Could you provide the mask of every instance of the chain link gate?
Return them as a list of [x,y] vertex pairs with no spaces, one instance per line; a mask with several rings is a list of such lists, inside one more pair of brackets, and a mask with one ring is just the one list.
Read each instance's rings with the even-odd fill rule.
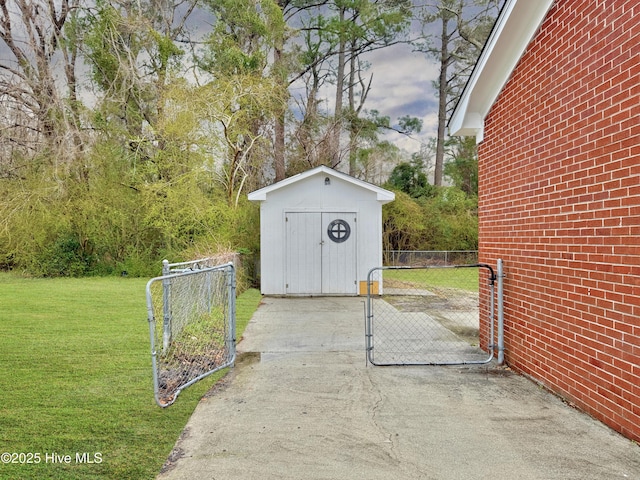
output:
[[[494,285],[497,278],[492,268],[484,263],[475,265],[407,267],[401,266],[378,267],[371,270],[367,277],[366,328],[366,339],[367,361],[374,365],[444,365],[485,364],[490,362],[494,355]],[[479,283],[482,279],[488,281],[490,302],[487,321],[488,327],[486,340],[488,353],[480,348],[480,330]]]
[[162,407],[170,406],[182,390],[214,372],[232,365],[235,361],[235,289],[236,285],[235,270],[232,263],[216,266],[205,266],[190,261],[178,266],[184,266],[188,263],[195,263],[188,268],[170,271],[165,261],[164,275],[150,280],[147,284],[146,293],[151,347],[154,393],[157,404]]

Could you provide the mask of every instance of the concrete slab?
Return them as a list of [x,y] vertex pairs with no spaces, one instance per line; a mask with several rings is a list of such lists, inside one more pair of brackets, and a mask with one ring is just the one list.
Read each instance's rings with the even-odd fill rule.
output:
[[236,367],[198,406],[158,479],[404,479],[640,479],[640,447],[575,409],[528,380],[496,365],[477,367],[372,367],[365,364],[363,298],[265,298],[246,330],[238,350],[242,352]]

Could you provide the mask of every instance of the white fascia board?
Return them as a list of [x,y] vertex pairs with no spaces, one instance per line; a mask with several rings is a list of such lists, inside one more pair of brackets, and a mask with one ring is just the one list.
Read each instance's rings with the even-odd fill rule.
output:
[[376,195],[377,193],[376,200],[381,203],[379,204],[384,204],[389,203],[395,200],[395,193],[388,191],[384,189],[380,189],[376,191]]
[[350,176],[346,174],[330,168],[326,166],[321,166],[287,178],[279,182],[252,192],[248,194],[249,201],[265,201],[268,193],[279,189],[291,184],[320,173],[345,180],[345,181],[376,193],[376,199],[383,204],[391,202],[395,199],[395,194],[392,192],[377,186]]
[[448,124],[449,134],[453,136],[476,136],[477,142],[481,142],[484,134],[484,120],[495,101],[511,76],[514,69],[541,25],[555,0],[507,0],[480,56]]

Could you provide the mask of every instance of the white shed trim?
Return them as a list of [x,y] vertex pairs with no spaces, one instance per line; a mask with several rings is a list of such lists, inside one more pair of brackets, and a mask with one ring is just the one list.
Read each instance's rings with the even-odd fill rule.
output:
[[515,68],[546,17],[548,11],[554,5],[554,0],[507,0],[501,11],[496,23],[456,106],[448,124],[449,134],[453,136],[475,136],[478,143],[482,141],[484,134],[484,121],[494,103],[511,76]]
[[315,168],[293,176],[269,186],[257,190],[248,194],[249,201],[265,201],[268,193],[322,172],[324,174],[331,177],[339,178],[345,181],[376,193],[377,199],[382,204],[389,203],[395,199],[395,194],[382,188],[355,178],[325,166],[320,166]]

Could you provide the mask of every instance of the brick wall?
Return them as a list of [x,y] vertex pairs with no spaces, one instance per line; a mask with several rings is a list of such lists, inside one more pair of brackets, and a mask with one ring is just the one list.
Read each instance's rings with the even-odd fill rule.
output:
[[486,119],[484,141],[479,147],[480,191],[480,261],[494,265],[498,257],[505,261],[505,323],[506,361],[512,368],[528,374],[582,409],[634,440],[640,441],[640,20],[640,3],[635,0],[559,0],[551,10]]

